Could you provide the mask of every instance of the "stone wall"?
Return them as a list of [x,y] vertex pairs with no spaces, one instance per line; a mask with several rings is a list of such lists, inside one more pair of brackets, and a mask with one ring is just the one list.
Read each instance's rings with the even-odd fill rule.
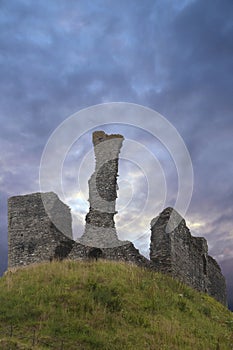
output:
[[[8,267],[20,266],[43,261],[47,261],[60,256],[64,257],[68,255],[74,243],[72,239],[71,216],[70,209],[63,203],[59,199],[55,193],[51,192],[47,193],[36,193],[27,195],[11,197],[8,201],[8,262]],[[57,222],[59,229],[55,226],[53,221]],[[48,210],[45,211],[44,202]],[[64,229],[66,235],[60,231]]]
[[[112,260],[117,260],[131,262],[144,267],[152,267],[150,261],[140,254],[131,242],[118,246],[110,248],[101,248],[82,244],[73,240],[71,228],[72,221],[69,207],[59,200],[58,196],[52,192],[46,193],[37,193],[11,197],[8,201],[8,238],[9,242],[8,257],[8,268],[23,266],[35,263],[57,259],[61,260],[66,258],[74,260],[93,259],[102,258]],[[59,231],[60,220],[62,223],[62,228],[64,232]],[[53,222],[54,218],[59,225],[57,228]]]
[[132,263],[142,267],[154,269],[153,264],[146,258],[140,254],[138,249],[131,243],[125,244],[121,246],[110,248],[102,248],[87,246],[81,244],[76,241],[72,249],[67,258],[74,260],[94,259],[96,260],[100,258],[109,260],[122,261]]
[[206,292],[224,304],[226,304],[226,290],[225,279],[221,272],[220,268],[215,260],[208,255],[208,248],[206,240],[200,237],[193,237],[190,232],[183,218],[172,208],[166,208],[158,217],[152,220],[151,225],[150,259],[154,264],[156,269],[164,273],[168,273],[190,286],[200,291]]

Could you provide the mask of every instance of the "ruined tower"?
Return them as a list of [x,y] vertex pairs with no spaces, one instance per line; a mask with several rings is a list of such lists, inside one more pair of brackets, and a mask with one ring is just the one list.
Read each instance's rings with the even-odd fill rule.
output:
[[118,165],[118,159],[121,147],[124,139],[122,135],[116,134],[107,135],[104,131],[97,131],[93,133],[93,141],[95,157],[95,170],[88,182],[89,186],[89,200],[90,206],[88,214],[86,216],[86,223],[84,235],[80,239],[80,243],[90,246],[102,248],[110,248],[130,243],[126,241],[124,242],[119,240],[117,236],[114,219],[114,215],[117,213],[116,209],[117,187]]
[[208,247],[206,239],[202,237],[193,237],[190,232],[186,224],[185,220],[181,217],[179,213],[172,208],[165,208],[159,216],[152,220],[151,225],[151,233],[150,258],[157,270],[171,275],[199,291],[206,292],[225,305],[226,305],[226,286],[225,279],[218,264],[213,258],[208,255]]

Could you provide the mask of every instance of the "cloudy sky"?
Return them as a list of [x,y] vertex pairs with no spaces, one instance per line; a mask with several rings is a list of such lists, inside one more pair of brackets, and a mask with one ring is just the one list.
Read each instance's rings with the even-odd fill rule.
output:
[[[231,271],[233,260],[233,165],[232,161],[233,147],[233,2],[229,0],[172,0],[64,1],[1,0],[0,5],[0,126],[1,171],[0,175],[1,271],[5,271],[7,264],[7,197],[14,195],[40,191],[39,174],[40,164],[43,151],[54,130],[70,116],[83,109],[97,104],[113,102],[124,102],[138,104],[157,111],[173,125],[184,141],[191,157],[194,176],[192,199],[185,217],[194,235],[207,237],[210,252],[220,263],[231,287],[229,298],[233,304]],[[173,158],[157,138],[134,125],[119,125],[117,118],[114,125],[102,127],[108,132],[122,132],[126,139],[125,146],[133,150],[138,144],[140,157],[132,160],[128,154],[120,161],[119,194],[118,208],[120,218],[116,219],[121,234],[129,235],[145,255],[147,250],[150,220],[157,215],[162,206],[173,204],[177,195],[178,182],[176,165]],[[93,156],[91,152],[91,128],[81,135],[77,123],[77,138],[67,154],[64,163],[63,176],[64,190],[68,203],[78,215],[77,236],[81,233],[85,214],[88,209],[87,179],[93,170]],[[104,123],[97,113],[95,117],[95,130]],[[146,192],[148,183],[158,189],[155,195]],[[80,181],[76,196],[72,195],[77,184],[77,173]],[[152,117],[144,126],[150,128],[155,122]],[[144,203],[149,203],[149,208],[140,216]],[[85,121],[80,117],[80,130]],[[133,227],[137,227],[137,231],[133,237]],[[104,122],[109,123],[111,118],[106,117]],[[139,159],[143,159],[143,165],[138,164]],[[152,168],[154,181],[150,179]],[[124,226],[130,220],[132,225]]]

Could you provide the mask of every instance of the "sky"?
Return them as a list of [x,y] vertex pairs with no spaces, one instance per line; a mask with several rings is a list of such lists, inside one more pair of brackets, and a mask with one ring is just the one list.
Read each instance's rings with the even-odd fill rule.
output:
[[[1,273],[7,268],[7,200],[10,196],[40,191],[39,174],[42,154],[54,131],[72,115],[94,105],[118,102],[140,105],[156,111],[177,130],[188,150],[193,168],[193,190],[190,204],[184,215],[193,235],[206,237],[209,247],[209,252],[220,264],[227,279],[229,304],[233,309],[233,278],[231,272],[233,264],[233,165],[232,161],[233,147],[233,2],[229,0],[128,0],[64,1],[0,0],[0,147],[1,151],[0,164],[0,243]],[[77,123],[77,137],[65,157],[62,177],[64,188],[65,198],[79,218],[74,219],[77,237],[81,235],[88,206],[88,192],[87,181],[94,168],[91,138],[93,130],[103,129],[108,132],[121,132],[125,137],[124,146],[126,150],[137,150],[138,159],[130,158],[134,152],[128,153],[120,160],[119,173],[118,215],[116,219],[119,235],[130,237],[143,254],[148,255],[150,221],[166,206],[174,204],[178,189],[177,167],[173,157],[155,135],[150,135],[145,129],[154,127],[155,119],[151,116],[151,121],[140,119],[145,128],[138,128],[133,122],[126,126],[116,118],[115,124],[100,126],[113,122],[109,115],[103,119],[97,114],[90,117],[87,112],[86,121],[83,115]],[[79,133],[88,118],[94,118],[95,127],[88,129],[86,133]],[[154,188],[146,192],[148,184]],[[140,216],[146,202],[147,207]]]

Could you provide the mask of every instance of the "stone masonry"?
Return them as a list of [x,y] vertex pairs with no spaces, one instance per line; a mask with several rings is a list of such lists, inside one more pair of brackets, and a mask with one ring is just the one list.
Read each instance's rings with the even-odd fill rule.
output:
[[114,219],[114,215],[117,213],[116,209],[117,187],[118,165],[118,159],[123,140],[124,139],[122,135],[116,134],[107,135],[102,131],[97,131],[93,133],[93,141],[96,164],[95,165],[95,170],[88,182],[89,186],[89,199],[90,207],[89,212],[86,216],[86,224],[85,231],[80,240],[80,243],[101,248],[107,247],[110,248],[130,243],[120,241],[117,236]]
[[[51,192],[47,193],[37,193],[21,196],[9,197],[8,204],[8,267],[19,266],[37,262],[49,260],[61,256],[67,256],[72,248],[73,243],[72,238],[71,216],[70,209],[63,203],[59,199],[55,193]],[[57,228],[53,222],[57,220],[57,217],[62,229],[66,232],[66,236]],[[47,212],[45,209],[44,203],[46,203]]]
[[157,217],[151,221],[150,261],[141,255],[130,241],[120,241],[117,236],[114,220],[116,212],[118,158],[123,139],[122,135],[106,135],[103,131],[93,132],[93,141],[96,160],[95,171],[89,181],[89,196],[90,208],[86,218],[85,232],[79,241],[75,242],[72,237],[72,221],[70,208],[61,201],[56,194],[52,192],[31,194],[11,197],[8,201],[8,268],[17,267],[57,259],[61,260],[66,258],[75,260],[104,258],[105,259],[125,261],[171,275],[197,290],[208,293],[226,306],[226,288],[225,279],[217,262],[208,255],[208,247],[205,238],[193,237],[187,227],[184,219],[173,208],[167,208]]
[[200,237],[193,237],[187,227],[184,219],[172,208],[166,208],[159,216],[152,220],[151,225],[151,231],[150,258],[158,271],[170,274],[192,287],[200,291],[206,292],[222,303],[226,305],[226,288],[225,279],[218,264],[213,258],[208,255],[208,248],[206,240]]
[[[153,266],[148,259],[141,255],[131,242],[120,246],[109,248],[101,248],[81,244],[73,240],[71,227],[72,221],[69,207],[62,202],[54,192],[46,193],[35,193],[27,195],[15,196],[8,199],[8,268],[23,266],[35,263],[57,259],[62,260],[66,258],[75,260],[86,259],[94,259],[101,258],[113,260],[120,260],[134,263],[141,266],[148,267]],[[57,222],[57,228],[53,221]],[[60,220],[56,220],[59,215]],[[62,219],[62,226],[60,221]]]

